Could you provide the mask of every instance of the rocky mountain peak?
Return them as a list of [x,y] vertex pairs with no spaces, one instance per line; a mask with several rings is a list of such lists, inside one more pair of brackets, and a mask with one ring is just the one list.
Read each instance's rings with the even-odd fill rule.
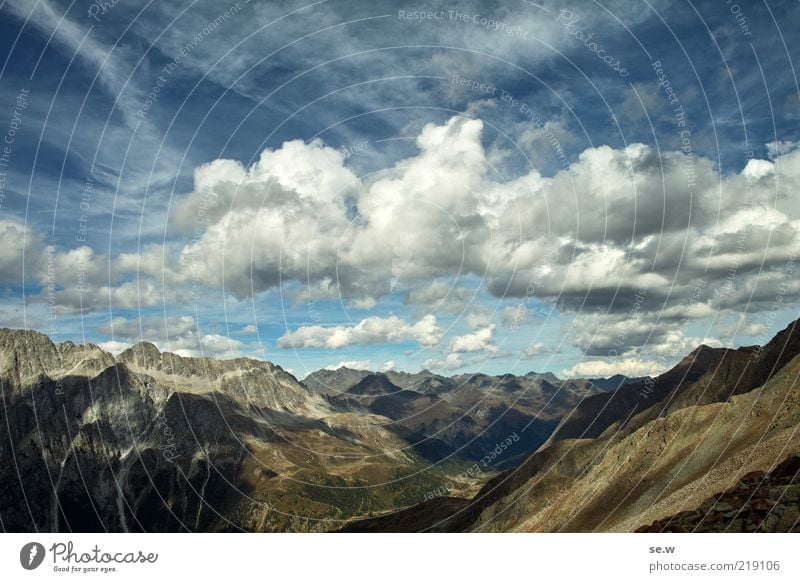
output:
[[377,396],[395,393],[400,391],[400,388],[395,385],[383,374],[376,373],[367,376],[357,384],[348,390],[349,394],[368,396]]
[[0,349],[4,352],[8,352],[12,351],[23,352],[29,355],[36,355],[42,357],[46,357],[57,354],[57,348],[50,338],[46,335],[37,331],[25,329],[18,329],[2,328],[0,331]]
[[68,375],[80,375],[93,377],[109,366],[114,364],[114,357],[94,344],[76,344],[70,340],[57,345],[46,335],[33,330],[0,329],[0,375],[5,385],[20,387],[36,378],[60,379]]
[[132,363],[139,367],[145,368],[154,367],[159,367],[161,363],[161,352],[152,342],[142,341],[121,352],[117,358],[120,362]]

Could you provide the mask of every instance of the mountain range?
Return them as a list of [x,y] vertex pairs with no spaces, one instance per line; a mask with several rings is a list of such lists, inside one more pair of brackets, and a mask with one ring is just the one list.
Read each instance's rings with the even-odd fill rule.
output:
[[788,531],[798,529],[800,428],[800,323],[794,322],[766,345],[730,349],[699,346],[670,370],[655,378],[561,379],[549,373],[441,376],[428,371],[379,373],[345,368],[315,371],[301,382],[275,364],[248,358],[227,360],[181,357],[143,341],[115,356],[92,344],[54,343],[45,334],[24,330],[0,329],[0,390],[5,428],[0,441],[0,525],[4,531]]
[[[7,531],[335,531],[350,520],[413,505],[443,486],[459,494],[474,493],[485,478],[519,462],[546,441],[564,414],[586,397],[607,390],[587,380],[561,381],[551,375],[441,377],[428,372],[376,374],[344,368],[316,372],[302,383],[275,364],[253,359],[214,360],[162,353],[152,343],[140,342],[116,357],[93,344],[56,343],[36,331],[4,329],[0,331],[0,377],[5,428],[0,439],[0,525]],[[510,437],[513,445],[484,465],[479,475],[465,475],[465,470]]]
[[471,499],[441,497],[388,516],[351,523],[345,531],[521,531],[532,532],[727,531],[800,531],[800,389],[800,322],[796,320],[763,347],[723,348],[699,347],[659,377],[624,384],[617,390],[587,397],[566,415],[545,444],[521,464],[493,478]]

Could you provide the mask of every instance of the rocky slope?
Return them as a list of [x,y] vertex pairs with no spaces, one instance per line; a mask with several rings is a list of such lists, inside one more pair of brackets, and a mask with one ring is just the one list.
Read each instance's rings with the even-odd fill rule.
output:
[[566,416],[552,436],[551,441],[573,438],[596,438],[610,427],[623,425],[642,411],[649,410],[651,414],[641,419],[652,419],[654,415],[663,415],[684,407],[723,401],[736,394],[742,394],[762,385],[789,362],[800,350],[800,323],[795,321],[764,346],[754,346],[737,349],[712,348],[702,345],[685,357],[678,365],[659,377],[625,384],[618,390],[602,393],[586,399],[570,414]]
[[[769,470],[792,453],[800,450],[800,401],[796,384],[800,368],[800,358],[796,358],[761,388],[732,398],[726,402],[683,408],[649,422],[629,434],[613,433],[596,439],[560,442],[539,452],[509,482],[514,485],[535,466],[535,473],[479,512],[470,529],[494,531],[632,531],[655,520],[697,507],[703,500],[732,486],[749,472]],[[504,491],[508,485],[498,483],[500,489],[491,496]]]
[[800,532],[800,454],[794,454],[767,473],[760,471],[748,473],[733,487],[706,500],[694,510],[685,511],[643,527],[636,531],[649,533],[670,532],[674,533],[733,532]]
[[[764,347],[721,351],[701,346],[666,374],[653,380],[649,406],[636,403],[641,385],[622,386],[615,395],[603,394],[584,400],[570,418],[562,422],[559,433],[521,465],[495,477],[466,505],[460,505],[449,517],[438,513],[425,520],[431,502],[405,511],[403,523],[394,516],[381,517],[388,528],[410,531],[631,531],[666,523],[674,515],[696,514],[710,498],[731,490],[757,472],[784,474],[786,458],[800,452],[800,345],[797,340],[800,325],[796,321]],[[786,532],[790,518],[767,519],[756,529]],[[763,511],[765,503],[735,507],[735,511]],[[732,520],[734,528],[753,528],[752,517],[744,524]],[[374,519],[367,524],[372,532],[383,526]],[[721,524],[717,518],[707,524],[712,531]],[[573,431],[592,438],[569,438]],[[586,420],[582,431],[576,419],[582,417]],[[600,420],[595,427],[589,410]],[[358,523],[349,526],[352,531],[361,527]]]

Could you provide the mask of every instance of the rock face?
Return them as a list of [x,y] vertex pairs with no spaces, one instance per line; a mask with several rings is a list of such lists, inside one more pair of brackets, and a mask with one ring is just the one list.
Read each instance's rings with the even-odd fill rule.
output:
[[94,375],[114,364],[114,357],[93,344],[77,345],[69,341],[56,346],[46,335],[33,331],[2,329],[0,333],[0,376],[3,380],[2,385],[3,394],[14,395],[32,383],[44,378],[86,375]]
[[240,358],[229,360],[217,360],[213,358],[189,358],[170,353],[160,353],[154,344],[142,342],[119,354],[118,360],[133,371],[149,375],[163,385],[176,391],[198,394],[217,392],[224,393],[240,403],[310,417],[326,416],[331,412],[324,399],[305,390],[294,377],[272,363],[248,358]]
[[794,454],[778,465],[771,472],[757,471],[747,474],[733,487],[706,500],[694,510],[682,512],[638,529],[638,532],[654,533],[663,532],[684,533],[725,532],[800,532],[800,454]]
[[[635,406],[641,385],[622,386],[614,395],[603,394],[585,399],[546,444],[519,466],[492,478],[473,499],[451,515],[425,519],[426,505],[406,510],[400,523],[395,515],[382,518],[393,531],[408,531],[622,531],[699,527],[704,531],[789,531],[796,528],[795,488],[796,456],[800,448],[800,352],[796,321],[763,348],[716,350],[701,346],[670,371],[651,382],[650,406]],[[724,499],[707,520],[711,498]],[[753,489],[753,500],[736,491]],[[368,528],[379,531],[381,524],[372,519]],[[755,485],[754,477],[761,474],[770,475]],[[569,438],[575,431],[584,438]]]
[[340,395],[369,375],[371,372],[360,370],[354,370],[343,366],[336,370],[330,370],[324,369],[313,372],[306,377],[303,382],[309,389],[317,393],[329,396],[335,396]]

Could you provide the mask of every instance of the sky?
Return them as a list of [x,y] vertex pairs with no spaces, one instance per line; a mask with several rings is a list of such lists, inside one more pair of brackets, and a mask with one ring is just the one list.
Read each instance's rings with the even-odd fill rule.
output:
[[302,377],[319,368],[430,370],[444,374],[553,372],[563,377],[658,374],[698,346],[762,345],[798,316],[800,229],[800,86],[798,82],[800,3],[657,0],[453,2],[262,1],[0,0],[0,326],[40,330],[56,341],[93,342],[115,353],[143,339],[181,355],[265,358]]

